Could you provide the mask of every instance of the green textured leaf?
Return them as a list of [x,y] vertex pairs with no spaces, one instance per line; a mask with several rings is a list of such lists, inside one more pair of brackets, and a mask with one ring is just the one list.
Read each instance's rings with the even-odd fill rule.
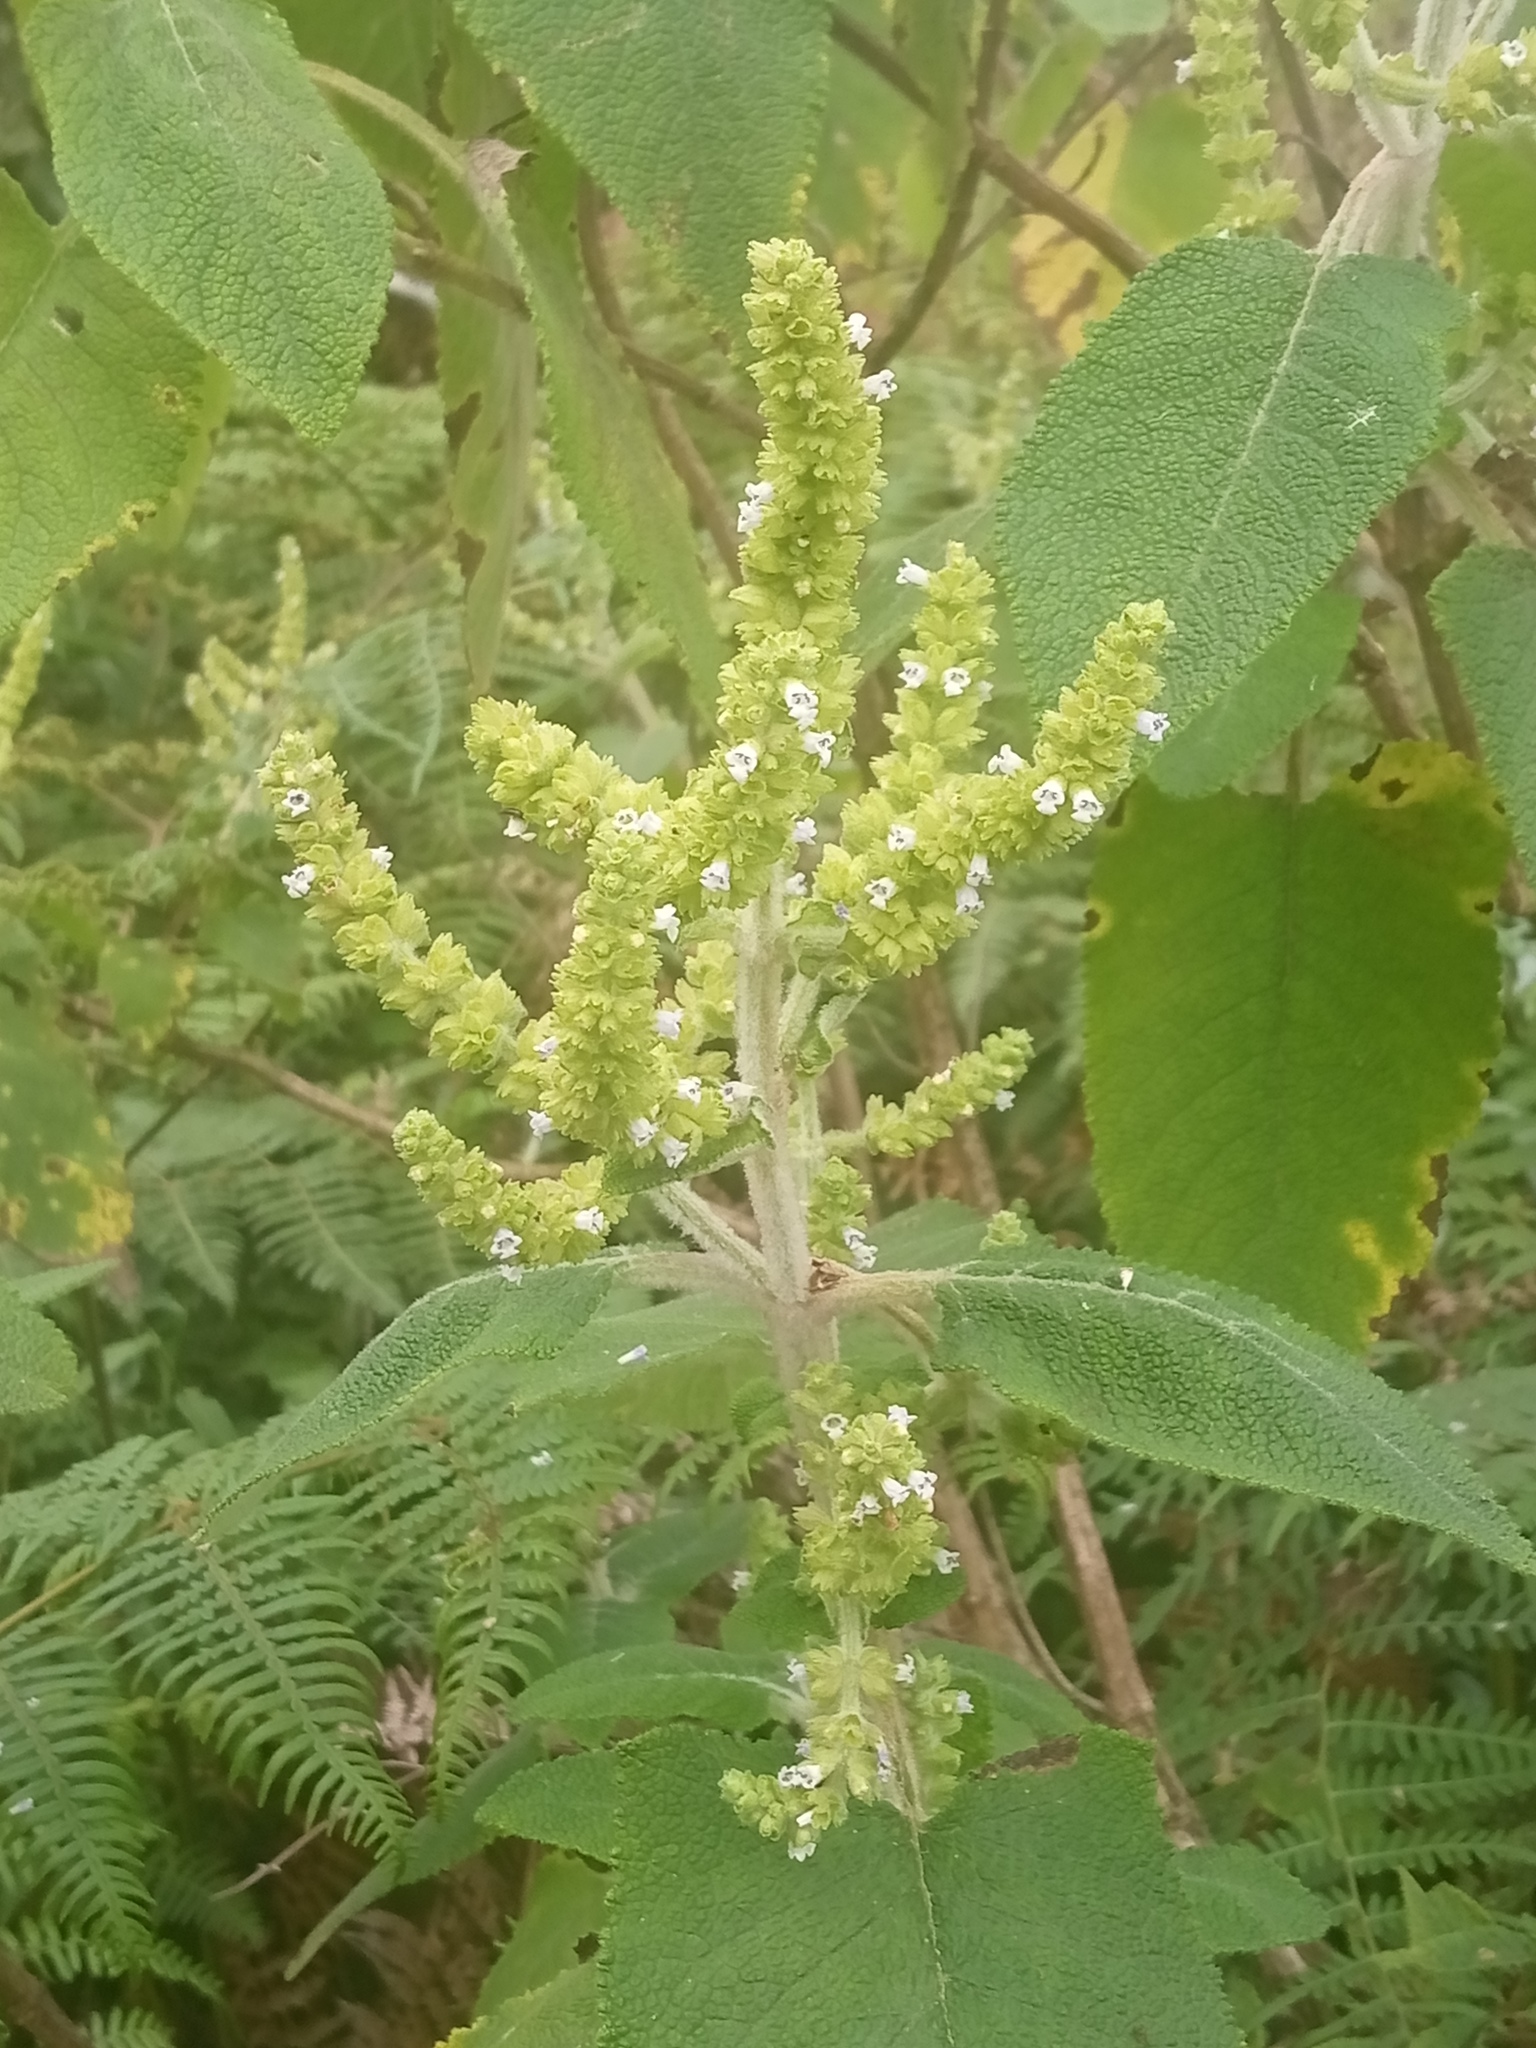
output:
[[1528,128],[1511,125],[1498,134],[1453,134],[1447,139],[1439,174],[1440,189],[1456,218],[1465,248],[1488,270],[1509,279],[1536,272],[1536,137]]
[[1200,710],[1182,730],[1168,737],[1147,765],[1153,781],[1172,796],[1209,796],[1256,766],[1328,700],[1359,628],[1361,601],[1328,588],[1305,602],[1273,643],[1255,660],[1226,692]]
[[43,1257],[74,1259],[91,1256],[126,1239],[132,1214],[121,1152],[96,1094],[81,1050],[36,1003],[21,1005],[9,990],[0,985],[0,1231]]
[[1148,1267],[1125,1268],[1113,1254],[1049,1251],[993,1255],[942,1283],[938,1369],[975,1371],[1020,1405],[1044,1411],[1110,1446],[1244,1483],[1299,1494],[1442,1531],[1526,1573],[1536,1573],[1536,1552],[1412,1400],[1394,1391],[1343,1350],[1266,1304],[1223,1288]]
[[1536,873],[1536,561],[1526,551],[1478,545],[1464,553],[1434,584],[1430,600],[1436,621],[1453,658],[1474,719],[1488,770],[1507,808],[1514,841],[1528,872]]
[[785,2041],[835,2041],[843,2048],[1023,2048],[1237,2048],[1214,1968],[1200,1953],[1157,1812],[1149,1752],[1118,1731],[1085,1730],[1075,1761],[1050,1756],[966,1784],[921,1834],[888,1807],[860,1808],[801,1865],[736,1820],[717,1789],[726,1767],[764,1767],[755,1747],[678,1730],[658,1730],[622,1755],[618,1859],[604,1959],[605,2038],[625,2048],[782,2048]]
[[1177,630],[1165,653],[1166,705],[1179,724],[1243,673],[1341,559],[1379,506],[1396,492],[1433,437],[1441,392],[1443,337],[1461,315],[1458,295],[1426,266],[1372,256],[1349,257],[1325,269],[1283,238],[1210,239],[1185,243],[1143,273],[1052,387],[1000,490],[996,534],[1019,637],[1040,696],[1054,695],[1079,672],[1097,632],[1129,602],[1162,598]]
[[770,1370],[771,1360],[760,1314],[744,1305],[700,1293],[645,1306],[605,1306],[577,1331],[559,1355],[530,1373],[523,1397],[528,1402],[553,1396],[572,1399],[621,1389],[645,1410],[652,1380],[668,1367],[714,1358],[744,1361],[747,1369]]
[[1204,1947],[1214,1956],[1255,1952],[1281,1945],[1320,1939],[1337,1917],[1337,1911],[1251,1843],[1196,1847],[1179,1853],[1175,1866]]
[[420,0],[276,0],[302,58],[336,68],[381,89],[417,111],[425,111],[428,79],[436,41],[434,9]]
[[1506,838],[1481,778],[1468,761],[1425,742],[1386,747],[1362,779],[1343,778],[1311,804],[1229,794],[1182,805],[1143,785],[1132,791],[1119,826],[1102,836],[1092,895],[1099,917],[1086,952],[1086,1092],[1098,1190],[1120,1251],[1225,1282],[1275,1302],[1347,1346],[1362,1346],[1404,1274],[1419,1270],[1432,1246],[1420,1215],[1436,1192],[1430,1163],[1473,1125],[1501,1034],[1496,940],[1489,919],[1506,858]]
[[0,1415],[36,1414],[68,1405],[76,1396],[80,1375],[72,1347],[54,1322],[24,1301],[14,1287],[0,1283]]
[[691,677],[711,698],[725,651],[712,617],[683,490],[661,453],[642,394],[588,300],[582,279],[574,225],[575,169],[551,138],[508,184],[508,200],[528,292],[543,347],[553,440],[561,477],[584,521],[604,548],[617,575],[629,583],[676,642]]
[[374,172],[313,87],[281,18],[249,0],[38,0],[23,22],[27,57],[50,114],[55,172],[73,210],[102,251],[185,329],[267,395],[306,433],[321,439],[338,429],[357,386],[378,326],[392,261],[390,213]]
[[[515,1286],[499,1273],[485,1273],[448,1284],[418,1299],[370,1342],[331,1384],[294,1416],[288,1427],[276,1437],[265,1457],[243,1474],[240,1485],[219,1504],[210,1519],[217,1519],[253,1488],[297,1465],[347,1447],[401,1417],[451,1373],[476,1362],[497,1359],[518,1364],[552,1358],[597,1309],[611,1281],[611,1267],[595,1264],[532,1270]],[[506,1374],[506,1397],[514,1401],[521,1392],[518,1373]]]
[[566,1971],[535,1990],[508,2001],[478,2020],[466,2034],[455,2034],[443,2048],[597,2048],[600,2024],[597,1965],[594,1961]]
[[76,573],[93,553],[133,528],[173,492],[195,435],[205,376],[202,354],[157,308],[95,252],[73,222],[51,229],[35,214],[17,184],[0,172],[0,413],[6,424],[0,448],[0,636],[33,612],[59,579]]
[[601,1933],[609,1878],[580,1857],[556,1851],[539,1857],[527,1897],[507,1941],[482,1982],[477,1998],[477,2012],[483,2015],[499,2014],[512,2000],[521,2005],[528,1995],[577,1967],[579,1946]]
[[600,1862],[613,1861],[618,1790],[618,1749],[596,1749],[559,1756],[533,1765],[508,1780],[479,1808],[477,1818],[482,1828],[495,1835],[513,1836],[566,1849]]
[[964,1642],[944,1643],[941,1648],[956,1681],[985,1693],[991,1709],[991,1755],[1004,1758],[1056,1738],[1077,1733],[1088,1725],[1084,1717],[1056,1687],[1028,1672],[1007,1657]]
[[681,1715],[727,1729],[749,1729],[794,1710],[796,1696],[788,1690],[783,1657],[771,1655],[729,1654],[686,1643],[644,1644],[607,1651],[564,1665],[535,1681],[518,1696],[519,1718],[568,1725],[601,1723],[619,1719],[657,1721]]
[[742,332],[748,242],[788,231],[796,182],[807,167],[817,132],[825,78],[826,0],[709,0],[580,0],[455,0],[458,15],[493,62],[522,77],[538,109],[637,227],[658,242],[673,244],[683,276],[727,330]]

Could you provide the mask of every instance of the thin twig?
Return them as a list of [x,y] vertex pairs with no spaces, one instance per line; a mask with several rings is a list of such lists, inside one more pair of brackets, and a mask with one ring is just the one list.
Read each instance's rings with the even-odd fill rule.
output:
[[[909,982],[908,1006],[920,1057],[927,1071],[938,1072],[950,1065],[963,1051],[946,983],[936,967],[929,966]],[[970,1206],[990,1216],[1001,1207],[1001,1193],[985,1135],[974,1116],[959,1119],[943,1145],[958,1168],[963,1197]]]
[[1370,631],[1362,625],[1356,635],[1351,658],[1356,679],[1370,702],[1387,736],[1393,739],[1422,739],[1425,735],[1392,671],[1385,652]]
[[1090,1717],[1103,1719],[1105,1711],[1102,1703],[1074,1683],[1060,1667],[1039,1629],[1019,1588],[1017,1579],[1008,1561],[1006,1549],[989,1497],[983,1487],[976,1495],[975,1513],[991,1554],[997,1563],[1005,1596],[1021,1633],[1030,1645],[1045,1677],[1075,1705]]
[[23,1606],[0,1618],[0,1636],[19,1626],[99,1570],[106,1559],[99,1558],[52,1584]]
[[[740,563],[733,520],[709,468],[685,427],[670,394],[642,381],[642,388],[664,455],[682,483],[697,516],[708,532],[733,583],[740,579]],[[578,238],[586,274],[601,318],[614,339],[626,350],[634,335],[609,265],[603,235],[604,202],[592,180],[583,176],[577,200]]]
[[1424,583],[1411,573],[1401,579],[1420,648],[1424,669],[1439,714],[1447,744],[1476,763],[1482,760],[1482,751],[1474,720],[1460,687],[1456,672],[1432,618]]

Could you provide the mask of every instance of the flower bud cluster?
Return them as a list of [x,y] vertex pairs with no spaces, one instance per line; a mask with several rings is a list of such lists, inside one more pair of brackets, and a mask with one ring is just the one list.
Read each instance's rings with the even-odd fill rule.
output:
[[851,1418],[839,1408],[824,1409],[804,1430],[801,1455],[812,1498],[794,1512],[802,1537],[801,1582],[831,1607],[839,1600],[855,1600],[871,1612],[890,1602],[917,1573],[930,1571],[949,1556],[932,1506],[937,1475],[925,1468],[911,1431],[913,1416],[898,1403],[883,1410]]
[[579,1261],[600,1249],[608,1230],[625,1214],[626,1199],[604,1184],[602,1159],[573,1162],[556,1178],[508,1182],[483,1152],[460,1141],[425,1110],[415,1110],[404,1116],[393,1137],[413,1183],[444,1222],[512,1278],[524,1267]]
[[1268,95],[1259,45],[1257,8],[1253,0],[1200,0],[1190,24],[1195,51],[1186,75],[1195,82],[1209,133],[1205,154],[1228,179],[1228,195],[1215,226],[1245,233],[1282,224],[1295,212],[1299,198],[1291,181],[1270,175],[1278,138],[1268,121]]
[[898,1105],[888,1104],[878,1097],[869,1098],[863,1130],[849,1141],[877,1154],[907,1158],[947,1137],[959,1119],[989,1107],[1010,1108],[1013,1101],[1012,1087],[1025,1070],[1033,1048],[1027,1032],[1006,1028],[987,1037],[974,1051],[962,1054],[938,1074],[925,1079]]
[[1471,45],[1452,68],[1440,92],[1437,110],[1443,119],[1462,128],[1484,128],[1509,117],[1536,114],[1536,66],[1529,37],[1514,36],[1497,43],[1479,42]]
[[875,1254],[867,1239],[866,1226],[871,1190],[847,1160],[834,1156],[826,1161],[812,1181],[806,1213],[809,1247],[819,1256],[867,1270],[875,1264]]
[[1363,21],[1369,0],[1284,0],[1280,11],[1290,39],[1314,60],[1314,80],[1319,83],[1327,83],[1327,74],[1336,67]]

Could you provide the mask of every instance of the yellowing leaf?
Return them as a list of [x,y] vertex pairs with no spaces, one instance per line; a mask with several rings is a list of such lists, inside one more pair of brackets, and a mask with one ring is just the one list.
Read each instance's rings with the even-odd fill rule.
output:
[[22,1005],[8,990],[0,987],[0,1231],[46,1257],[88,1257],[123,1241],[131,1223],[131,1200],[126,1186],[122,1157],[79,1050],[35,1004]]
[[[1018,230],[1012,245],[1022,298],[1055,338],[1064,355],[1073,356],[1083,347],[1086,323],[1103,318],[1119,303],[1127,282],[1110,261],[1055,220],[1032,213]],[[1095,209],[1106,211],[1113,191],[1129,128],[1129,117],[1118,101],[1111,101],[1050,162],[1049,175]]]
[[1123,822],[1103,835],[1092,892],[1099,920],[1087,947],[1087,1096],[1100,1198],[1120,1252],[1226,1282],[1277,1304],[1348,1346],[1361,1346],[1404,1275],[1422,1266],[1432,1242],[1420,1216],[1436,1191],[1429,1164],[1473,1123],[1500,1034],[1497,954],[1489,916],[1506,857],[1506,837],[1481,777],[1464,758],[1423,742],[1389,746],[1362,779],[1343,778],[1312,804],[1223,794],[1191,804],[1172,801],[1144,783],[1131,792]]

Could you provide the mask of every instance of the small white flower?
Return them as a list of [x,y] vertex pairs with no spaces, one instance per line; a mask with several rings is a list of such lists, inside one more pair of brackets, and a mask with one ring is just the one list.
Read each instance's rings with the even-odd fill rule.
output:
[[502,835],[513,840],[532,839],[534,835],[521,815],[513,814],[508,819]]
[[1518,38],[1512,38],[1500,43],[1498,52],[1501,64],[1506,68],[1513,70],[1522,67],[1526,61],[1528,53],[1527,46],[1524,41]]
[[640,1343],[619,1355],[616,1362],[623,1367],[643,1362],[649,1357],[648,1345]]
[[743,742],[727,751],[724,757],[728,772],[733,780],[739,785],[743,784],[758,766],[759,760],[758,749],[750,742]]
[[658,1125],[650,1118],[638,1115],[628,1124],[628,1134],[632,1145],[637,1149],[642,1149],[650,1145],[657,1135]]
[[1052,816],[1066,804],[1066,789],[1058,777],[1049,777],[1032,791],[1032,800],[1038,812],[1046,816]]
[[663,821],[660,815],[652,809],[648,808],[639,814],[636,826],[637,831],[642,835],[648,837],[658,836],[663,828]]
[[1004,743],[997,753],[990,758],[987,764],[987,773],[1013,776],[1024,764],[1023,758],[1014,751],[1008,744]]
[[655,1027],[657,1032],[663,1039],[674,1042],[679,1039],[683,1020],[683,1013],[680,1009],[664,1006],[657,1009],[655,1013]]
[[931,1506],[937,1481],[937,1473],[922,1469],[915,1469],[907,1475],[907,1485],[910,1492],[927,1504]]
[[881,1513],[881,1501],[874,1495],[866,1493],[860,1496],[851,1512],[850,1519],[857,1525],[861,1525],[870,1515]]
[[619,807],[613,814],[612,822],[616,830],[628,833],[639,831],[639,812],[630,806]]
[[533,1135],[539,1137],[548,1136],[554,1129],[554,1120],[550,1115],[540,1110],[533,1110],[528,1113],[529,1128]]
[[773,501],[775,488],[772,482],[755,480],[747,483],[745,487],[745,495],[749,502],[760,505],[765,505]]
[[764,507],[744,498],[738,505],[737,532],[743,535],[749,534],[761,525],[764,517]]
[[997,1091],[993,1098],[993,1107],[1001,1112],[1012,1108],[1016,1100],[1016,1093],[1014,1089],[1005,1087]]
[[796,1685],[803,1685],[806,1680],[806,1665],[802,1659],[792,1656],[786,1662],[786,1673],[790,1683]]
[[982,908],[982,899],[978,890],[970,884],[964,884],[957,889],[955,897],[955,911],[962,915],[975,913]]
[[746,1568],[737,1568],[728,1575],[728,1582],[733,1591],[740,1593],[747,1591],[751,1585],[753,1576],[750,1570]]
[[910,852],[917,845],[917,835],[915,829],[909,824],[898,822],[890,826],[886,841],[888,849],[895,852]]
[[802,1828],[810,1828],[814,1826],[815,1820],[814,1810],[808,1810],[796,1816],[795,1821],[796,1826]]
[[386,845],[379,845],[370,849],[369,857],[373,864],[382,871],[388,872],[392,867],[394,857],[391,849]]
[[1130,1267],[1124,1267],[1119,1270],[1119,1280],[1122,1291],[1128,1291],[1134,1279],[1134,1269]]
[[743,1115],[750,1106],[753,1094],[753,1090],[750,1084],[739,1080],[729,1080],[721,1084],[720,1092],[723,1100],[733,1117]]
[[961,1561],[959,1552],[953,1549],[941,1548],[935,1552],[933,1562],[935,1570],[945,1576],[951,1575],[959,1568]]
[[291,818],[301,818],[311,811],[311,798],[308,792],[300,788],[290,788],[281,800],[281,809]]
[[954,1694],[954,1706],[957,1714],[962,1716],[971,1715],[974,1711],[974,1704],[971,1696],[967,1690],[961,1689]]
[[652,915],[652,929],[664,935],[671,943],[677,944],[680,934],[680,919],[675,905],[668,903],[654,908]]
[[910,1496],[911,1490],[907,1485],[893,1477],[886,1477],[880,1481],[881,1489],[893,1505],[900,1505]]
[[799,873],[792,873],[786,877],[783,886],[785,894],[792,897],[801,898],[807,896],[808,890],[806,877]]
[[861,312],[853,312],[845,319],[845,328],[850,344],[855,348],[861,351],[867,348],[872,338],[872,330],[866,316]]
[[856,1227],[850,1226],[843,1231],[843,1241],[850,1254],[853,1265],[859,1271],[870,1271],[876,1263],[877,1255],[874,1247],[870,1245],[864,1233]]
[[821,1418],[820,1427],[824,1434],[834,1442],[840,1440],[849,1426],[847,1416],[837,1412],[831,1412]]
[[690,1149],[687,1142],[676,1137],[668,1136],[661,1140],[660,1149],[664,1162],[669,1169],[675,1170],[686,1158]]
[[824,769],[830,765],[836,742],[836,735],[829,731],[807,730],[804,734],[802,743],[804,751],[808,754],[815,755]]
[[1174,67],[1174,72],[1176,83],[1183,85],[1190,82],[1194,72],[1195,60],[1191,55],[1176,60]]
[[536,1043],[534,1049],[536,1054],[543,1059],[551,1057],[558,1047],[559,1041],[557,1034],[551,1033]]
[[1092,789],[1080,788],[1073,792],[1072,805],[1072,817],[1077,823],[1092,824],[1104,815],[1104,806]]
[[885,403],[897,390],[897,380],[893,371],[889,368],[885,368],[863,379],[863,389],[866,395],[877,404]]
[[904,558],[899,566],[896,577],[898,585],[926,586],[930,580],[930,571],[909,558]]
[[554,1464],[554,1454],[547,1449],[542,1449],[530,1455],[529,1461],[531,1465],[538,1469],[547,1469]]
[[11,1816],[20,1817],[33,1811],[35,1804],[34,1798],[30,1796],[23,1796],[12,1802],[8,1808],[8,1812]]
[[790,1859],[799,1863],[806,1861],[816,1852],[817,1842],[813,1839],[799,1843],[791,1843],[788,1848],[788,1855]]
[[303,862],[282,876],[282,884],[290,898],[299,899],[308,896],[316,878],[317,870],[313,863]]
[[679,1098],[695,1105],[701,1102],[703,1084],[701,1078],[696,1076],[685,1076],[678,1079],[676,1086],[676,1093]]
[[822,1781],[825,1774],[821,1766],[813,1762],[807,1761],[781,1767],[777,1775],[777,1782],[785,1788],[804,1789],[815,1789]]
[[731,884],[731,873],[730,862],[724,858],[719,858],[709,863],[700,873],[700,886],[707,891],[719,893],[729,892]]
[[1143,709],[1136,714],[1135,727],[1138,734],[1155,743],[1160,743],[1167,734],[1170,722],[1167,714],[1149,709]]
[[916,1683],[917,1674],[914,1656],[908,1652],[896,1665],[893,1672],[894,1681],[905,1686]]
[[944,670],[942,678],[945,696],[953,698],[960,696],[970,685],[972,679],[969,670],[962,666],[952,666]]
[[802,681],[792,679],[783,686],[783,699],[791,719],[803,729],[813,724],[819,709],[818,694]]
[[588,1234],[600,1236],[605,1234],[608,1226],[606,1216],[600,1208],[594,1206],[578,1210],[572,1219],[574,1227]]
[[877,910],[885,910],[897,892],[896,883],[890,877],[879,877],[865,885],[865,894],[872,907]]
[[913,689],[921,687],[927,680],[930,672],[926,664],[917,660],[908,660],[901,665],[900,678],[903,687]]
[[911,1425],[915,1418],[914,1413],[897,1402],[888,1406],[886,1413],[887,1419],[903,1433],[909,1433]]
[[807,816],[796,819],[793,823],[790,836],[792,844],[799,845],[814,844],[817,838],[817,825],[814,817]]
[[977,854],[970,861],[967,872],[967,881],[974,886],[984,886],[990,884],[992,879],[988,857],[984,854]]

